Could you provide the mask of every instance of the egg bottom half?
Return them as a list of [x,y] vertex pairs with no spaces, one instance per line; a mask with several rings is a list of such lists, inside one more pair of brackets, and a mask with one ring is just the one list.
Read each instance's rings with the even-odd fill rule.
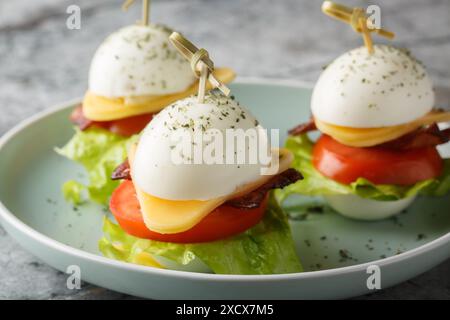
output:
[[379,201],[360,197],[356,195],[324,195],[323,197],[334,210],[346,217],[358,220],[371,221],[377,221],[391,217],[400,213],[412,204],[416,197],[415,196],[393,201]]

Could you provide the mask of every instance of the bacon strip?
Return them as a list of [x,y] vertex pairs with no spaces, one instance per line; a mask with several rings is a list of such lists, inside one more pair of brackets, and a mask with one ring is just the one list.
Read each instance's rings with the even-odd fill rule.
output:
[[[226,204],[239,209],[249,209],[258,208],[263,201],[268,191],[279,188],[283,188],[299,180],[303,179],[303,176],[296,170],[291,168],[275,176],[257,189],[243,196],[227,201]],[[132,180],[128,158],[123,163],[116,168],[112,174],[111,179],[114,180]]]
[[298,125],[287,132],[291,135],[300,135],[308,132],[317,130],[317,128],[315,124],[314,119],[311,117],[309,121],[305,123]]
[[414,131],[394,140],[383,143],[379,147],[402,151],[426,147],[430,147],[439,145],[450,141],[450,128],[441,131],[436,123],[431,125]]
[[132,180],[131,176],[131,172],[130,165],[128,159],[127,159],[115,169],[112,174],[111,177],[112,180]]
[[258,208],[261,204],[266,196],[267,192],[273,189],[283,188],[299,180],[303,179],[303,176],[296,170],[291,168],[275,176],[270,180],[266,183],[255,190],[245,195],[238,198],[232,199],[226,202],[226,204],[240,209],[251,209]]
[[[432,124],[430,126],[418,129],[394,140],[383,143],[376,146],[379,147],[402,151],[426,147],[435,146],[446,143],[450,141],[450,128],[444,130],[440,130],[437,124]],[[288,131],[289,135],[300,135],[308,132],[317,130],[313,117],[307,122],[299,125]]]
[[82,131],[83,131],[95,124],[95,121],[90,120],[86,118],[83,112],[83,110],[82,105],[78,105],[73,111],[70,116],[70,118],[71,122],[78,126]]

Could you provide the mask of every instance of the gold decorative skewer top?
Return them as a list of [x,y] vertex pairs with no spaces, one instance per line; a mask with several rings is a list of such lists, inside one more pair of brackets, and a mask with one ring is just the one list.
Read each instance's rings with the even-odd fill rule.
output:
[[374,32],[381,36],[389,39],[393,39],[396,35],[392,32],[381,28],[376,28],[371,24],[368,26],[368,18],[363,8],[352,8],[339,4],[335,3],[331,1],[324,1],[322,5],[322,10],[325,14],[346,23],[350,24],[355,31],[362,34],[365,46],[366,46],[370,54],[372,54],[374,50],[373,47],[373,43],[370,32]]
[[[142,21],[140,21],[141,24],[145,26],[147,26],[149,23],[149,16],[150,0],[142,0]],[[127,11],[130,6],[136,1],[134,0],[126,0],[122,5],[122,10]]]
[[199,80],[198,97],[198,102],[203,104],[205,94],[207,81],[209,81],[213,87],[219,89],[224,95],[228,96],[230,93],[230,89],[215,78],[213,74],[214,68],[214,63],[210,58],[208,53],[204,48],[199,49],[193,44],[177,32],[173,32],[170,36],[169,39],[175,47],[190,63],[193,72]]

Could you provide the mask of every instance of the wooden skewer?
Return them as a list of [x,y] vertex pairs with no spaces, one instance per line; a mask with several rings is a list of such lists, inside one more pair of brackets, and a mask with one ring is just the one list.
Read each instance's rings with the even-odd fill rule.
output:
[[[141,24],[145,26],[148,26],[149,24],[149,17],[150,15],[149,11],[150,7],[150,0],[143,0],[142,5],[142,19]],[[134,0],[126,0],[122,5],[122,9],[123,11],[127,11],[130,6],[134,3]]]
[[213,87],[219,89],[224,95],[228,96],[230,93],[230,89],[215,78],[213,74],[214,68],[214,63],[209,57],[208,52],[204,49],[199,49],[193,44],[177,32],[173,32],[170,36],[169,39],[175,47],[191,64],[191,68],[194,73],[199,79],[198,102],[203,103],[205,94],[207,81],[209,81]]
[[203,63],[201,66],[201,72],[199,80],[198,98],[198,102],[200,103],[204,103],[204,99],[205,95],[207,80],[209,71],[208,70],[207,66]]
[[142,17],[143,24],[144,26],[148,26],[149,22],[149,4],[150,0],[143,0]]
[[357,32],[361,33],[363,37],[363,40],[365,45],[368,50],[369,54],[373,54],[374,50],[373,48],[373,44],[369,29],[367,27],[367,18],[362,8],[354,8],[351,17],[351,21],[350,23],[353,29]]
[[127,11],[130,6],[134,3],[134,0],[126,0],[122,5],[122,9],[123,11]]
[[366,19],[365,17],[359,19],[359,25],[362,30],[363,40],[365,45],[368,50],[369,54],[373,54],[374,52],[373,43],[372,38],[366,24]]
[[361,33],[363,37],[364,42],[370,54],[374,52],[372,39],[370,33],[373,32],[381,36],[389,39],[393,39],[396,35],[392,32],[384,29],[370,28],[367,27],[367,16],[362,8],[352,8],[339,4],[335,3],[331,1],[324,1],[322,5],[322,11],[329,16],[346,23],[351,25],[355,31]]

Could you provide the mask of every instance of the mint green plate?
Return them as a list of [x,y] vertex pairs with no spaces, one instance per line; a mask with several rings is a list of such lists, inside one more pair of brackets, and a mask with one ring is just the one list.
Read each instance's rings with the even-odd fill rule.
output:
[[[215,298],[295,299],[300,298],[343,298],[367,293],[368,266],[374,264],[380,267],[382,289],[404,281],[423,272],[450,257],[450,197],[436,198],[419,198],[408,211],[394,219],[378,222],[357,222],[333,213],[321,200],[302,197],[288,199],[287,209],[296,220],[292,220],[292,228],[299,256],[307,272],[296,274],[256,276],[201,274],[158,269],[129,264],[104,258],[98,253],[97,242],[101,235],[101,220],[107,209],[92,203],[75,208],[63,201],[60,189],[63,182],[71,178],[81,179],[85,177],[82,168],[53,153],[53,147],[62,145],[74,134],[68,116],[76,100],[27,119],[0,139],[0,220],[4,228],[26,249],[59,270],[64,271],[71,265],[79,265],[83,280],[100,286],[141,297],[174,299]],[[257,116],[266,127],[281,129],[281,139],[285,139],[287,129],[309,118],[309,102],[311,90],[298,84],[278,82],[246,81],[231,85],[234,95]]]

